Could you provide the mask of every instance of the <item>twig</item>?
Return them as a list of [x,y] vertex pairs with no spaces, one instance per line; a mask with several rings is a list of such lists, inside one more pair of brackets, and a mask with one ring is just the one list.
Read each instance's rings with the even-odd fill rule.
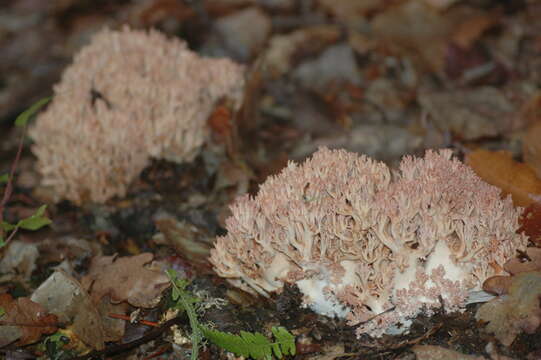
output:
[[[128,321],[132,321],[131,320],[130,316],[121,314],[109,313],[108,316],[112,318],[124,320]],[[136,322],[139,324],[145,325],[153,327],[160,327],[160,324],[156,322],[145,320],[137,320]]]
[[[2,223],[4,219],[3,218],[4,209],[6,205],[10,199],[13,191],[13,178],[19,162],[21,155],[23,147],[24,139],[26,132],[27,125],[24,125],[21,136],[19,141],[17,153],[15,158],[12,163],[7,183],[6,183],[3,196],[0,202],[0,223]],[[5,245],[9,243],[17,232],[18,228],[15,228],[10,234],[5,241]],[[0,226],[0,236],[4,236],[4,231]]]

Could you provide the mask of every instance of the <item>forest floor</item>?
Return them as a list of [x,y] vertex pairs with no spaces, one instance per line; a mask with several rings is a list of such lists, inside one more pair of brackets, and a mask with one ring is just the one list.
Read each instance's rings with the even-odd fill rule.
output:
[[[216,236],[224,235],[230,202],[243,193],[255,194],[267,177],[277,173],[291,160],[300,162],[322,145],[365,154],[395,168],[404,154],[422,156],[427,148],[450,148],[485,180],[512,195],[515,205],[527,208],[531,216],[521,224],[530,237],[530,248],[541,247],[540,225],[541,158],[541,1],[373,0],[216,0],[74,1],[9,0],[0,3],[0,175],[9,173],[16,163],[12,195],[0,206],[5,221],[12,223],[30,216],[44,203],[51,224],[36,231],[21,230],[4,246],[0,264],[0,304],[7,314],[0,321],[0,351],[6,359],[52,358],[189,359],[192,344],[190,319],[185,315],[171,317],[172,299],[167,277],[154,275],[149,267],[173,270],[190,281],[186,291],[202,299],[205,308],[197,312],[200,322],[228,332],[257,331],[269,337],[271,326],[284,326],[296,339],[296,355],[285,358],[318,360],[373,359],[541,359],[541,311],[541,280],[541,257],[523,254],[528,263],[537,263],[537,281],[524,295],[529,304],[518,302],[501,323],[503,330],[492,334],[475,315],[482,304],[471,304],[461,313],[417,317],[408,335],[358,338],[345,321],[318,315],[303,307],[298,289],[290,286],[267,300],[244,293],[217,276],[207,260]],[[189,48],[205,56],[226,56],[246,66],[247,78],[243,107],[233,115],[218,105],[209,122],[212,138],[193,162],[178,164],[156,159],[130,186],[126,197],[116,197],[103,204],[54,202],[48,189],[41,184],[29,138],[25,138],[20,159],[16,158],[23,130],[14,126],[15,117],[38,100],[53,93],[52,88],[76,52],[102,27],[119,28],[125,23],[134,28],[154,28],[187,41]],[[64,296],[85,291],[81,284],[99,279],[106,300],[81,297],[73,299],[62,318],[35,318],[40,310],[26,303],[60,268],[66,277],[54,280],[64,287],[46,290]],[[210,343],[200,349],[199,359],[235,359],[232,354]],[[151,306],[136,306],[149,291],[162,296],[162,301]],[[91,331],[96,327],[107,328],[114,336]],[[525,317],[534,323],[528,327],[521,322]],[[174,320],[163,325],[165,313]]]

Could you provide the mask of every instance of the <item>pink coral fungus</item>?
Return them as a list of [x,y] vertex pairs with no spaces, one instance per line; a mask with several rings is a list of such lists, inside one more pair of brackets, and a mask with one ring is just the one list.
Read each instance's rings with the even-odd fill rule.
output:
[[386,165],[366,157],[340,150],[330,150],[322,148],[300,166],[292,162],[278,175],[270,178],[263,184],[255,197],[243,196],[232,207],[232,215],[225,223],[229,234],[218,238],[210,259],[217,273],[234,285],[248,292],[265,296],[281,290],[285,283],[296,284],[304,296],[304,302],[318,313],[346,318],[351,325],[359,325],[358,332],[377,336],[393,330],[399,322],[406,330],[411,318],[423,311],[429,313],[443,305],[446,312],[462,308],[470,291],[479,290],[487,277],[504,272],[502,265],[519,249],[525,249],[527,237],[516,233],[520,209],[515,209],[510,198],[501,199],[499,189],[485,183],[468,167],[452,157],[451,150],[427,151],[425,158],[403,157],[399,171],[393,174]]
[[59,84],[54,87],[55,97],[47,111],[40,115],[30,133],[35,143],[33,150],[38,159],[38,167],[43,177],[43,184],[52,188],[57,199],[66,198],[78,203],[87,200],[102,202],[116,195],[124,196],[128,184],[147,166],[151,158],[160,158],[178,162],[189,161],[195,157],[208,136],[207,119],[216,103],[227,95],[237,107],[241,103],[244,82],[242,67],[226,59],[205,59],[187,49],[186,44],[178,39],[170,39],[156,30],[140,31],[125,28],[121,31],[103,30],[94,36],[89,44],[76,55],[72,65],[66,69]]

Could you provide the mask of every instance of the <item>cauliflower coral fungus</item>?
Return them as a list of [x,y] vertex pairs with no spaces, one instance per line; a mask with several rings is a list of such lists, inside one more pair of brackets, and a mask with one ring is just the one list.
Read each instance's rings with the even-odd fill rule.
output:
[[226,221],[227,235],[218,238],[210,259],[217,273],[234,285],[250,293],[266,296],[281,290],[285,283],[296,284],[304,296],[304,303],[320,314],[347,318],[350,325],[359,325],[356,332],[379,336],[400,323],[407,329],[411,318],[423,311],[429,314],[443,305],[446,312],[463,308],[469,291],[480,290],[485,278],[504,272],[502,265],[520,249],[525,249],[527,236],[516,233],[520,209],[514,208],[510,198],[501,199],[499,189],[484,182],[468,167],[452,157],[451,150],[427,151],[424,158],[404,157],[399,170],[393,174],[385,164],[353,153],[322,148],[300,166],[292,162],[278,175],[266,180],[255,197],[243,196],[231,206],[232,216]]
[[49,108],[39,116],[30,133],[35,143],[32,149],[37,158],[43,185],[52,187],[57,200],[66,198],[77,203],[87,200],[103,202],[115,195],[123,196],[129,183],[149,164],[151,158],[159,158],[177,162],[191,161],[197,154],[208,136],[207,119],[218,101],[226,96],[238,107],[242,99],[245,69],[229,60],[202,58],[187,48],[186,44],[178,39],[169,39],[163,34],[154,30],[147,31],[131,30],[125,26],[121,31],[103,30],[93,37],[90,44],[81,49],[62,76],[61,82],[54,87],[55,96]]

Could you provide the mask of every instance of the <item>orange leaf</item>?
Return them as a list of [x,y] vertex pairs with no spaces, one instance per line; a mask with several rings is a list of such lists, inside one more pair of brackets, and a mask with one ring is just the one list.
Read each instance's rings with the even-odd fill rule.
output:
[[504,151],[492,152],[480,149],[472,152],[466,157],[465,162],[485,181],[502,189],[505,194],[511,194],[515,205],[518,206],[527,206],[534,202],[531,195],[541,195],[541,180],[537,177],[535,172],[529,165],[514,161],[510,153]]
[[[541,119],[529,127],[524,136],[523,143],[523,147],[524,161],[532,167],[535,171],[538,176],[541,177]],[[539,108],[537,112],[540,112]]]

